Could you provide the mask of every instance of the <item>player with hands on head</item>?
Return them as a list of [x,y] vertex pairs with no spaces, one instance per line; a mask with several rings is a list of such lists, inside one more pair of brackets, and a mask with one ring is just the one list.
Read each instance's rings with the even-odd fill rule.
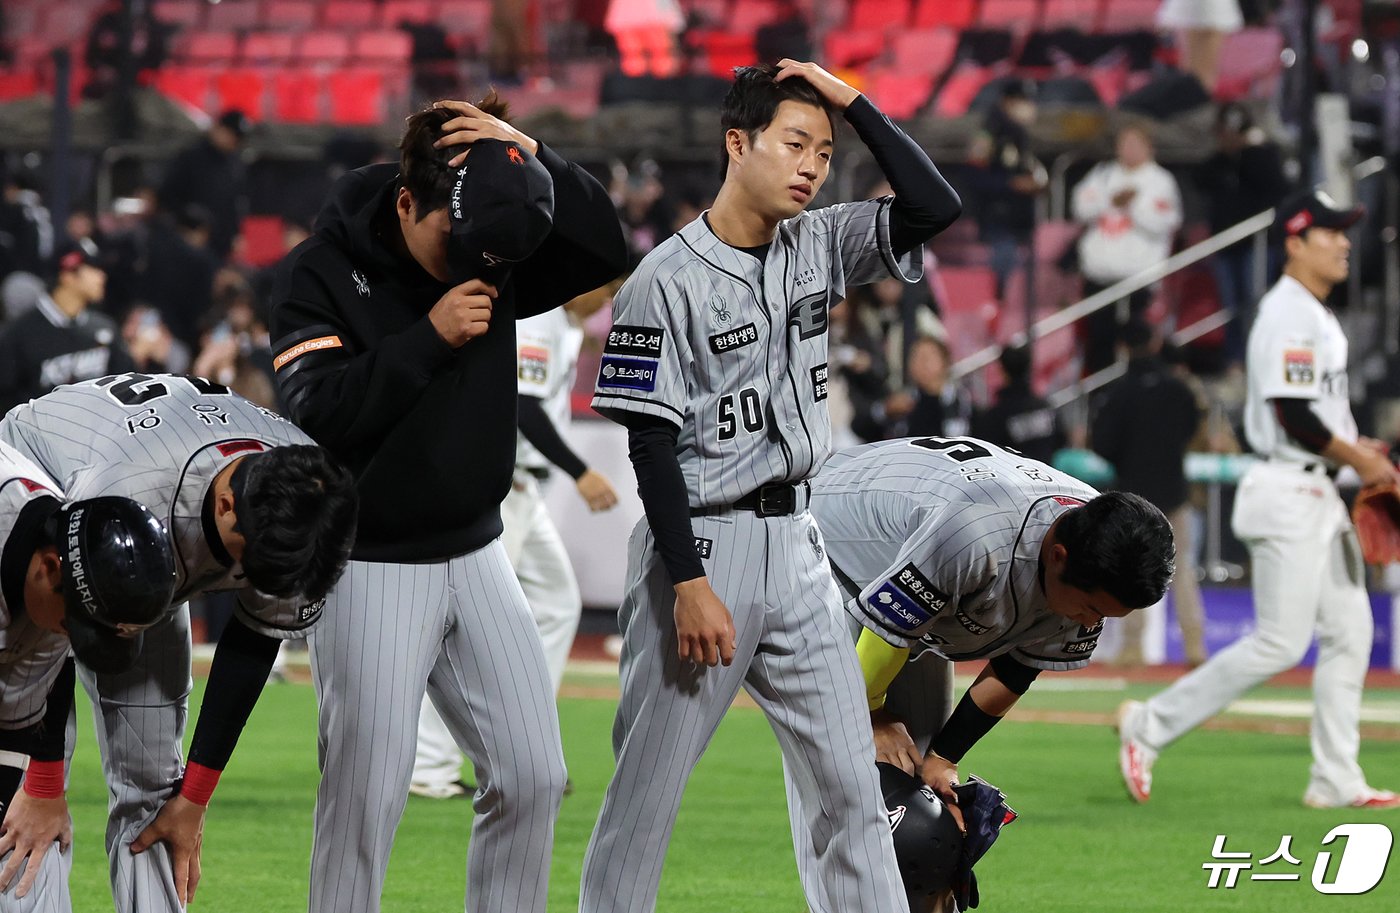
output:
[[[962,204],[924,152],[858,91],[815,64],[784,59],[779,64],[739,68],[722,108],[724,181],[712,208],[651,251],[619,292],[595,388],[594,409],[629,428],[629,450],[646,515],[630,537],[627,587],[620,610],[622,696],[613,733],[617,766],[585,857],[581,912],[652,910],[684,785],[737,691],[744,686],[769,716],[818,838],[798,850],[817,859],[817,874],[805,884],[808,904],[850,912],[906,910],[874,768],[868,716],[860,701],[860,674],[850,640],[836,619],[838,604],[816,521],[808,510],[808,479],[830,452],[828,310],[854,286],[892,277],[911,283],[921,277],[923,243],[957,219]],[[808,210],[830,172],[838,116],[852,125],[893,187],[893,196]]]
[[103,497],[64,503],[61,490],[40,467],[10,447],[0,443],[0,814],[0,910],[70,910],[67,880],[73,831],[65,794],[65,739],[75,680],[73,653],[87,665],[117,671],[130,667],[142,645],[143,631],[172,614],[171,596],[176,582],[174,549],[167,529],[149,510],[129,498]]
[[[349,473],[287,420],[232,393],[228,388],[198,377],[128,373],[65,386],[11,410],[0,424],[0,438],[62,483],[69,498],[124,497],[139,501],[160,519],[175,543],[177,577],[167,617],[142,632],[141,646],[129,668],[111,667],[78,653],[78,675],[91,699],[109,795],[107,846],[115,907],[118,913],[181,911],[194,895],[199,881],[201,833],[207,806],[270,671],[282,639],[304,636],[321,618],[325,594],[345,567],[354,533],[357,501]],[[200,593],[235,590],[235,612],[217,644],[187,761],[182,758],[188,695],[192,687],[188,600]]]
[[1293,194],[1277,206],[1274,230],[1286,256],[1283,274],[1262,299],[1247,341],[1245,431],[1252,450],[1261,457],[1240,480],[1232,516],[1233,532],[1250,550],[1256,628],[1147,702],[1125,701],[1118,713],[1120,771],[1130,797],[1140,803],[1151,799],[1153,767],[1161,750],[1219,712],[1246,691],[1299,664],[1316,635],[1318,649],[1313,680],[1314,702],[1310,739],[1313,761],[1302,803],[1316,808],[1400,808],[1400,794],[1369,786],[1359,763],[1361,698],[1372,647],[1373,622],[1356,531],[1334,483],[1340,467],[1351,466],[1366,486],[1394,486],[1400,478],[1383,443],[1359,436],[1348,396],[1348,339],[1326,301],[1332,290],[1348,278],[1351,243],[1346,232],[1365,215],[1361,207],[1343,208],[1322,191],[1308,190]]
[[555,819],[567,778],[550,680],[535,623],[502,541],[501,505],[514,475],[517,426],[516,320],[546,312],[613,279],[626,268],[626,247],[614,207],[602,185],[554,150],[508,124],[505,104],[494,93],[480,102],[441,101],[408,117],[397,161],[349,171],[333,188],[311,235],[278,266],[272,297],[272,332],[279,387],[292,419],[351,467],[360,496],[359,532],[345,578],[328,598],[327,624],[309,639],[317,695],[321,770],[312,847],[309,908],[314,913],[372,913],[379,908],[394,833],[408,800],[417,720],[426,692],[478,775],[468,859],[466,910],[541,913],[546,906]]
[[[856,643],[874,735],[875,757],[918,777],[939,795],[956,821],[963,823],[958,801],[959,767],[965,755],[1015,704],[1042,671],[1069,671],[1087,666],[1106,617],[1121,617],[1159,600],[1171,578],[1175,552],[1169,524],[1160,511],[1138,496],[1121,492],[1102,493],[1044,464],[977,438],[928,438],[886,440],[833,454],[813,482],[812,511],[822,529],[829,564],[847,603],[841,622]],[[953,662],[989,660],[957,705],[953,703]],[[796,845],[809,845],[799,791],[789,778],[789,800]],[[799,871],[806,882],[815,878],[816,860],[799,854]]]

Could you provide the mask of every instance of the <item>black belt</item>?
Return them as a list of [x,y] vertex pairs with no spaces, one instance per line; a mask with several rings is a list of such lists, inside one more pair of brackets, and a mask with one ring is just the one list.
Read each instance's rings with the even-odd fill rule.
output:
[[551,472],[545,467],[525,467],[526,471],[540,482],[544,482],[548,480]]
[[800,500],[799,492],[806,492],[809,486],[806,481],[796,483],[778,482],[763,485],[758,489],[742,497],[730,505],[720,505],[692,508],[689,513],[692,517],[716,514],[734,510],[752,511],[759,517],[787,516],[798,512]]
[[1340,467],[1333,467],[1321,462],[1310,462],[1302,465],[1303,470],[1310,473],[1326,475],[1330,479],[1335,481],[1340,471]]

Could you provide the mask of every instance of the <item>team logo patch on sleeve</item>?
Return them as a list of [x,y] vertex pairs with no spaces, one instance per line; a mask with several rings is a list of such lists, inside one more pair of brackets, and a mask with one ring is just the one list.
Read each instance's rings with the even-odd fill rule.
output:
[[828,305],[826,293],[821,292],[806,296],[795,303],[789,311],[788,324],[798,330],[799,339],[806,340],[826,333],[828,326]]
[[1314,352],[1310,349],[1291,349],[1284,352],[1284,378],[1286,383],[1298,385],[1310,385],[1314,383],[1316,377]]
[[601,361],[597,386],[601,388],[624,388],[651,392],[655,390],[657,378],[658,361],[612,356],[605,356]]
[[819,402],[825,400],[828,394],[829,371],[827,363],[823,363],[811,369],[810,373],[813,385],[814,401]]
[[296,359],[311,352],[343,347],[343,343],[340,337],[336,335],[327,335],[303,341],[285,350],[274,358],[274,370],[280,370]]
[[532,383],[542,384],[546,382],[548,374],[549,351],[543,348],[534,346],[521,346],[518,351],[518,374],[519,380]]
[[646,358],[660,358],[665,331],[661,328],[616,324],[610,329],[604,349],[604,355],[640,356]]
[[891,582],[885,582],[866,599],[870,609],[882,616],[897,630],[907,633],[911,633],[932,619],[932,615],[926,611],[908,594]]
[[758,337],[755,324],[749,323],[734,330],[716,334],[709,337],[709,344],[712,351],[716,354],[722,354],[751,344],[757,341]]

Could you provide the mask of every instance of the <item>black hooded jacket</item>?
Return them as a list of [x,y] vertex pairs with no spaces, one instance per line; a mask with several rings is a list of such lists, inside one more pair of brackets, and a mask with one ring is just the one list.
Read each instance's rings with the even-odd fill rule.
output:
[[397,255],[380,233],[398,228],[392,208],[398,185],[397,164],[372,165],[348,173],[339,180],[317,220],[314,233],[279,263],[272,293],[272,330],[277,380],[290,418],[349,467],[356,477],[361,503],[354,560],[396,562],[435,560],[474,551],[501,534],[499,506],[509,489],[515,457],[517,377],[514,321],[554,308],[613,279],[626,268],[626,247],[614,207],[604,188],[584,171],[541,145],[537,155],[555,182],[555,215],[551,233],[530,258],[517,265],[494,303],[488,331],[454,350],[437,334],[427,314],[452,285],[435,280],[413,260]]

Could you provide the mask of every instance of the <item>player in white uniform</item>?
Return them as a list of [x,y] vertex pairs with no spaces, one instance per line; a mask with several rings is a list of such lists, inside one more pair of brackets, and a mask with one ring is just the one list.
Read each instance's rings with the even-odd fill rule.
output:
[[0,841],[0,910],[4,913],[67,913],[71,908],[67,882],[72,831],[65,795],[65,744],[74,688],[74,666],[69,645],[85,662],[111,668],[130,664],[142,641],[141,630],[170,614],[176,562],[170,535],[150,511],[130,499],[109,497],[63,504],[61,490],[35,463],[0,443],[0,808],[5,816]]
[[[126,496],[148,507],[164,523],[175,543],[178,578],[170,604],[180,608],[144,634],[143,649],[128,670],[97,667],[79,654],[78,674],[91,698],[109,792],[107,844],[114,901],[118,913],[160,913],[183,910],[199,881],[201,831],[208,802],[267,676],[281,639],[301,636],[321,618],[325,592],[343,571],[354,534],[357,503],[350,474],[290,422],[210,381],[188,376],[124,374],[62,387],[11,410],[0,424],[0,437],[61,482],[68,497]],[[192,686],[188,598],[218,589],[238,591],[235,615],[220,637],[187,759],[182,765],[187,698]]]
[[[516,465],[511,488],[502,504],[502,543],[523,590],[538,630],[553,691],[557,696],[581,615],[582,599],[568,553],[545,504],[542,488],[553,465],[568,474],[592,511],[606,511],[617,504],[617,495],[608,479],[584,464],[559,433],[570,423],[571,400],[584,333],[581,323],[611,301],[611,287],[575,298],[560,308],[517,321],[518,426]],[[462,755],[445,722],[425,694],[421,710],[416,755],[409,792],[430,798],[456,798],[471,792],[461,775]]]
[[[863,96],[814,64],[784,60],[778,66],[740,68],[723,106],[725,180],[713,208],[652,251],[618,294],[593,406],[629,428],[629,448],[646,514],[629,541],[628,585],[620,608],[622,696],[613,733],[617,765],[586,855],[579,908],[587,913],[653,910],[665,854],[686,781],[739,688],[744,686],[768,715],[802,796],[813,831],[824,834],[807,900],[849,913],[906,910],[878,781],[856,657],[835,615],[839,605],[816,524],[807,508],[807,479],[829,454],[831,431],[826,405],[828,309],[852,287],[892,276],[908,281],[919,278],[922,244],[960,215],[960,202],[925,154]],[[854,127],[895,190],[894,196],[805,211],[828,173],[837,110]]]
[[[958,765],[967,751],[1002,718],[1042,670],[1067,671],[1087,666],[1106,617],[1120,617],[1159,600],[1172,574],[1174,551],[1169,523],[1159,510],[1137,495],[1121,492],[1102,494],[1050,466],[975,438],[915,438],[874,443],[835,453],[812,482],[812,511],[821,528],[829,563],[846,600],[845,624],[859,635],[857,650],[865,677],[877,758],[918,775],[955,809]],[[953,661],[991,660],[955,708],[952,703]],[[795,845],[811,847],[798,793],[788,781]],[[799,870],[808,884],[815,878],[815,859],[799,852]],[[820,913],[840,908],[812,905]]]
[[1318,641],[1311,736],[1313,763],[1303,802],[1312,807],[1400,808],[1400,795],[1369,787],[1358,762],[1361,697],[1371,649],[1373,625],[1355,531],[1333,481],[1339,466],[1353,466],[1364,483],[1389,483],[1398,477],[1382,443],[1358,437],[1347,396],[1347,340],[1337,319],[1324,303],[1332,289],[1348,277],[1350,244],[1345,231],[1362,216],[1362,209],[1342,210],[1322,192],[1304,192],[1279,204],[1277,225],[1287,257],[1283,275],[1263,298],[1248,341],[1245,428],[1250,447],[1262,458],[1241,480],[1231,521],[1235,533],[1251,550],[1256,629],[1145,703],[1128,701],[1119,709],[1120,768],[1130,796],[1140,803],[1150,799],[1152,767],[1160,750],[1216,714],[1249,689],[1298,664],[1315,635]]

